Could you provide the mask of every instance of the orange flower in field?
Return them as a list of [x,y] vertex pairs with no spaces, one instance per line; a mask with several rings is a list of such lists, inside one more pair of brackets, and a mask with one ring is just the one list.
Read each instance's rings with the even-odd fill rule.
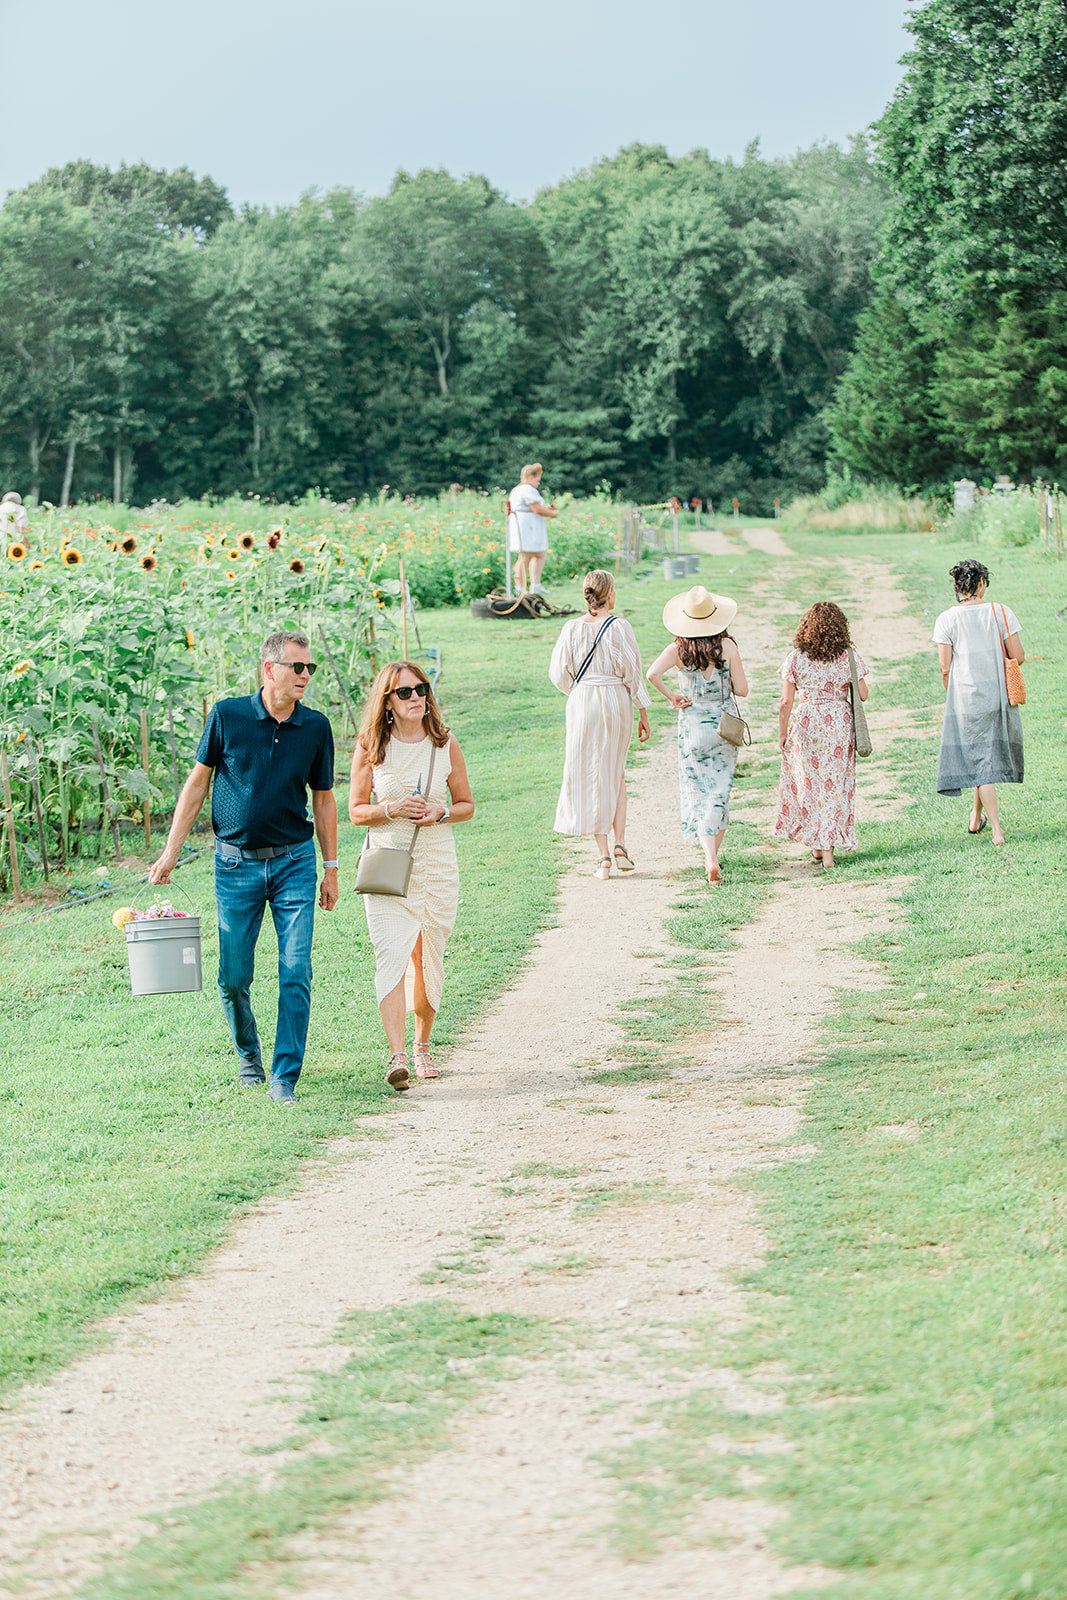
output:
[[8,546],[7,555],[10,560],[15,561],[21,561],[27,554],[27,547],[22,543],[17,541]]
[[192,630],[187,630],[185,636],[187,649],[191,650],[194,649],[195,645],[194,635]]
[[272,551],[277,549],[281,539],[281,529],[275,529],[270,534],[267,541],[268,547]]
[[12,670],[15,675],[22,675],[33,667],[33,662],[27,659],[23,659],[16,663]]
[[250,533],[245,533],[239,540],[240,547],[245,551],[249,551],[253,549],[255,543],[254,536]]
[[231,570],[226,573],[226,577],[228,581],[232,582],[236,582],[236,574]]
[[81,552],[72,545],[63,550],[63,561],[65,565],[72,566],[82,564],[83,560]]
[[123,553],[127,554],[131,554],[135,552],[138,546],[136,538],[132,535],[128,535],[121,540],[120,547]]
[[140,561],[140,566],[147,572],[153,571],[158,565],[156,557],[151,554],[145,554]]
[[237,548],[232,548],[226,552],[226,559],[234,561],[240,559],[241,551]]
[[302,561],[297,558],[293,560],[289,563],[289,570],[295,574],[299,575],[303,573],[305,569]]

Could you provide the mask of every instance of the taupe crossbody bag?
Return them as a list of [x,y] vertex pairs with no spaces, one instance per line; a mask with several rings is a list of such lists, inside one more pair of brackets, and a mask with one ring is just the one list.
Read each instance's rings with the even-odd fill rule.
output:
[[[358,893],[401,897],[405,897],[409,887],[414,851],[420,829],[418,824],[413,824],[412,840],[407,849],[372,845],[370,829],[367,834],[358,860],[355,887]],[[429,800],[437,748],[433,745],[424,796]]]

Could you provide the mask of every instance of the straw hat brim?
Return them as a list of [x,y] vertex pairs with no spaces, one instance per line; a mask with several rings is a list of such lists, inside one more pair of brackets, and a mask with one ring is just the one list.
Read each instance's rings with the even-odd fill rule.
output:
[[[698,587],[671,598],[663,609],[663,622],[666,629],[677,637],[694,638],[711,636],[725,631],[737,616],[739,604],[727,596],[713,594]],[[714,602],[713,609],[701,615],[709,601]]]

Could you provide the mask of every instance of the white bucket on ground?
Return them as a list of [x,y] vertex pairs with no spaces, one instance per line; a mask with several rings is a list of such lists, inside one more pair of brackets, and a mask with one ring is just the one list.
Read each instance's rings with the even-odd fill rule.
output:
[[202,982],[200,919],[196,915],[131,921],[126,924],[126,941],[132,991],[134,995],[147,995],[201,991]]

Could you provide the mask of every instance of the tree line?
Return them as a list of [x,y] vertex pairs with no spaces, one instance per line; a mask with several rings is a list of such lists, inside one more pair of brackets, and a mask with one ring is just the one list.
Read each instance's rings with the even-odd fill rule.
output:
[[481,176],[399,171],[387,195],[368,199],[345,189],[306,194],[296,205],[234,209],[218,182],[188,172],[69,163],[8,196],[0,210],[0,467],[5,485],[56,503],[100,497],[136,502],[238,493],[291,498],[316,485],[341,500],[381,489],[420,495],[449,485],[509,485],[524,459],[545,461],[554,491],[588,492],[604,484],[639,499],[739,496],[746,510],[767,511],[775,497],[820,486],[830,439],[825,414],[869,304],[887,187],[864,140],[844,148],[821,144],[786,160],[766,160],[755,145],[735,164],[698,151],[674,159],[659,145],[634,145],[539,193],[530,204],[513,203]]
[[855,353],[828,416],[838,457],[863,474],[922,486],[963,475],[987,476],[1006,471],[1020,480],[1067,478],[1067,10],[1061,0],[927,0],[907,22],[914,39],[899,89],[875,131],[875,148],[890,194],[872,301],[859,317]]

